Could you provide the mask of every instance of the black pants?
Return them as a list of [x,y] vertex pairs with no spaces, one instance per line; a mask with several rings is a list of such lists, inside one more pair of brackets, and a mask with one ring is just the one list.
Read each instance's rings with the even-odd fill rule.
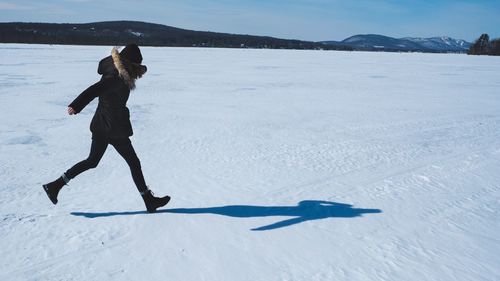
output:
[[108,144],[112,144],[117,151],[125,160],[129,166],[131,171],[132,177],[139,192],[143,192],[147,190],[147,187],[143,175],[139,159],[136,154],[129,138],[109,138],[93,135],[91,149],[88,158],[76,164],[64,173],[70,180],[83,172],[97,166],[105,152]]

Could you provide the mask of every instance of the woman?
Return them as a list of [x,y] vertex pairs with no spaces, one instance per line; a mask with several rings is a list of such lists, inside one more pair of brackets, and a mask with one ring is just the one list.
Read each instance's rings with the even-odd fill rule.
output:
[[89,169],[96,168],[108,145],[110,143],[125,160],[130,168],[134,182],[144,201],[148,212],[153,213],[158,208],[167,204],[170,199],[169,195],[159,198],[154,196],[147,186],[143,176],[140,163],[129,138],[133,133],[128,109],[126,105],[131,90],[135,89],[135,80],[144,75],[147,70],[146,66],[141,65],[143,59],[139,47],[135,44],[129,44],[119,53],[117,49],[113,48],[111,55],[101,60],[98,67],[98,73],[102,75],[100,81],[91,86],[79,95],[68,107],[68,115],[76,115],[95,98],[99,96],[99,102],[94,116],[91,122],[90,129],[92,133],[92,144],[88,158],[76,164],[56,180],[43,186],[49,198],[56,205],[58,201],[57,196],[62,187],[79,174]]

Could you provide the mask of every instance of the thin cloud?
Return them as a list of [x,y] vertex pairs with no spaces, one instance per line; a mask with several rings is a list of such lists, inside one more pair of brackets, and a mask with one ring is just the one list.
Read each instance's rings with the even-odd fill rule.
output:
[[6,2],[0,2],[0,10],[14,11],[31,10],[35,9],[35,7],[33,6],[20,5],[18,4]]
[[65,2],[81,3],[84,3],[96,1],[94,0],[65,0]]

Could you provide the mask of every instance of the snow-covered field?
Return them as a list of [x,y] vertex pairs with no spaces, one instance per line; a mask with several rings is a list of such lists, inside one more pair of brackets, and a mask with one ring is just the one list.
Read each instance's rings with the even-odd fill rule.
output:
[[173,198],[166,211],[147,215],[124,161],[110,146],[98,168],[82,174],[61,191],[57,207],[51,204],[40,185],[53,180],[75,163],[87,157],[90,144],[89,123],[96,105],[96,100],[77,116],[66,115],[66,106],[85,88],[99,79],[96,62],[109,54],[111,47],[27,45],[0,44],[0,280],[304,280],[500,280],[500,58],[459,55],[181,48],[142,48],[148,71],[128,100],[134,129],[133,143],[140,158],[148,185],[158,195],[170,194]]

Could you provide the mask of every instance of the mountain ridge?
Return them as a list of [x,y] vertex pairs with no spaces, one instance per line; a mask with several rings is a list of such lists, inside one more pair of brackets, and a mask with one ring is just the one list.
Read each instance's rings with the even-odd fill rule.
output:
[[92,45],[125,45],[132,42],[145,46],[199,47],[255,48],[290,49],[310,49],[345,50],[351,48],[341,45],[327,45],[316,42],[260,36],[189,30],[160,24],[135,21],[107,21],[105,22],[81,23],[30,23],[18,22],[0,23],[0,43],[28,43],[51,44]]
[[288,49],[311,49],[344,50],[413,52],[428,52],[437,53],[456,52],[461,53],[466,52],[472,44],[466,41],[445,36],[426,38],[411,37],[397,38],[375,34],[365,34],[355,35],[340,41],[322,41],[316,42],[263,36],[189,30],[160,24],[136,21],[106,21],[102,22],[82,23],[42,23],[12,22],[0,23],[0,43],[68,44],[75,45],[125,45],[131,42],[146,46],[200,47],[253,48]]
[[413,37],[394,38],[387,36],[375,34],[361,34],[349,37],[341,41],[321,41],[322,44],[342,45],[351,47],[353,50],[374,51],[389,51],[424,52],[437,52],[441,53],[452,52],[465,53],[470,47],[473,44],[461,39],[455,39],[447,36],[431,37],[427,38]]

